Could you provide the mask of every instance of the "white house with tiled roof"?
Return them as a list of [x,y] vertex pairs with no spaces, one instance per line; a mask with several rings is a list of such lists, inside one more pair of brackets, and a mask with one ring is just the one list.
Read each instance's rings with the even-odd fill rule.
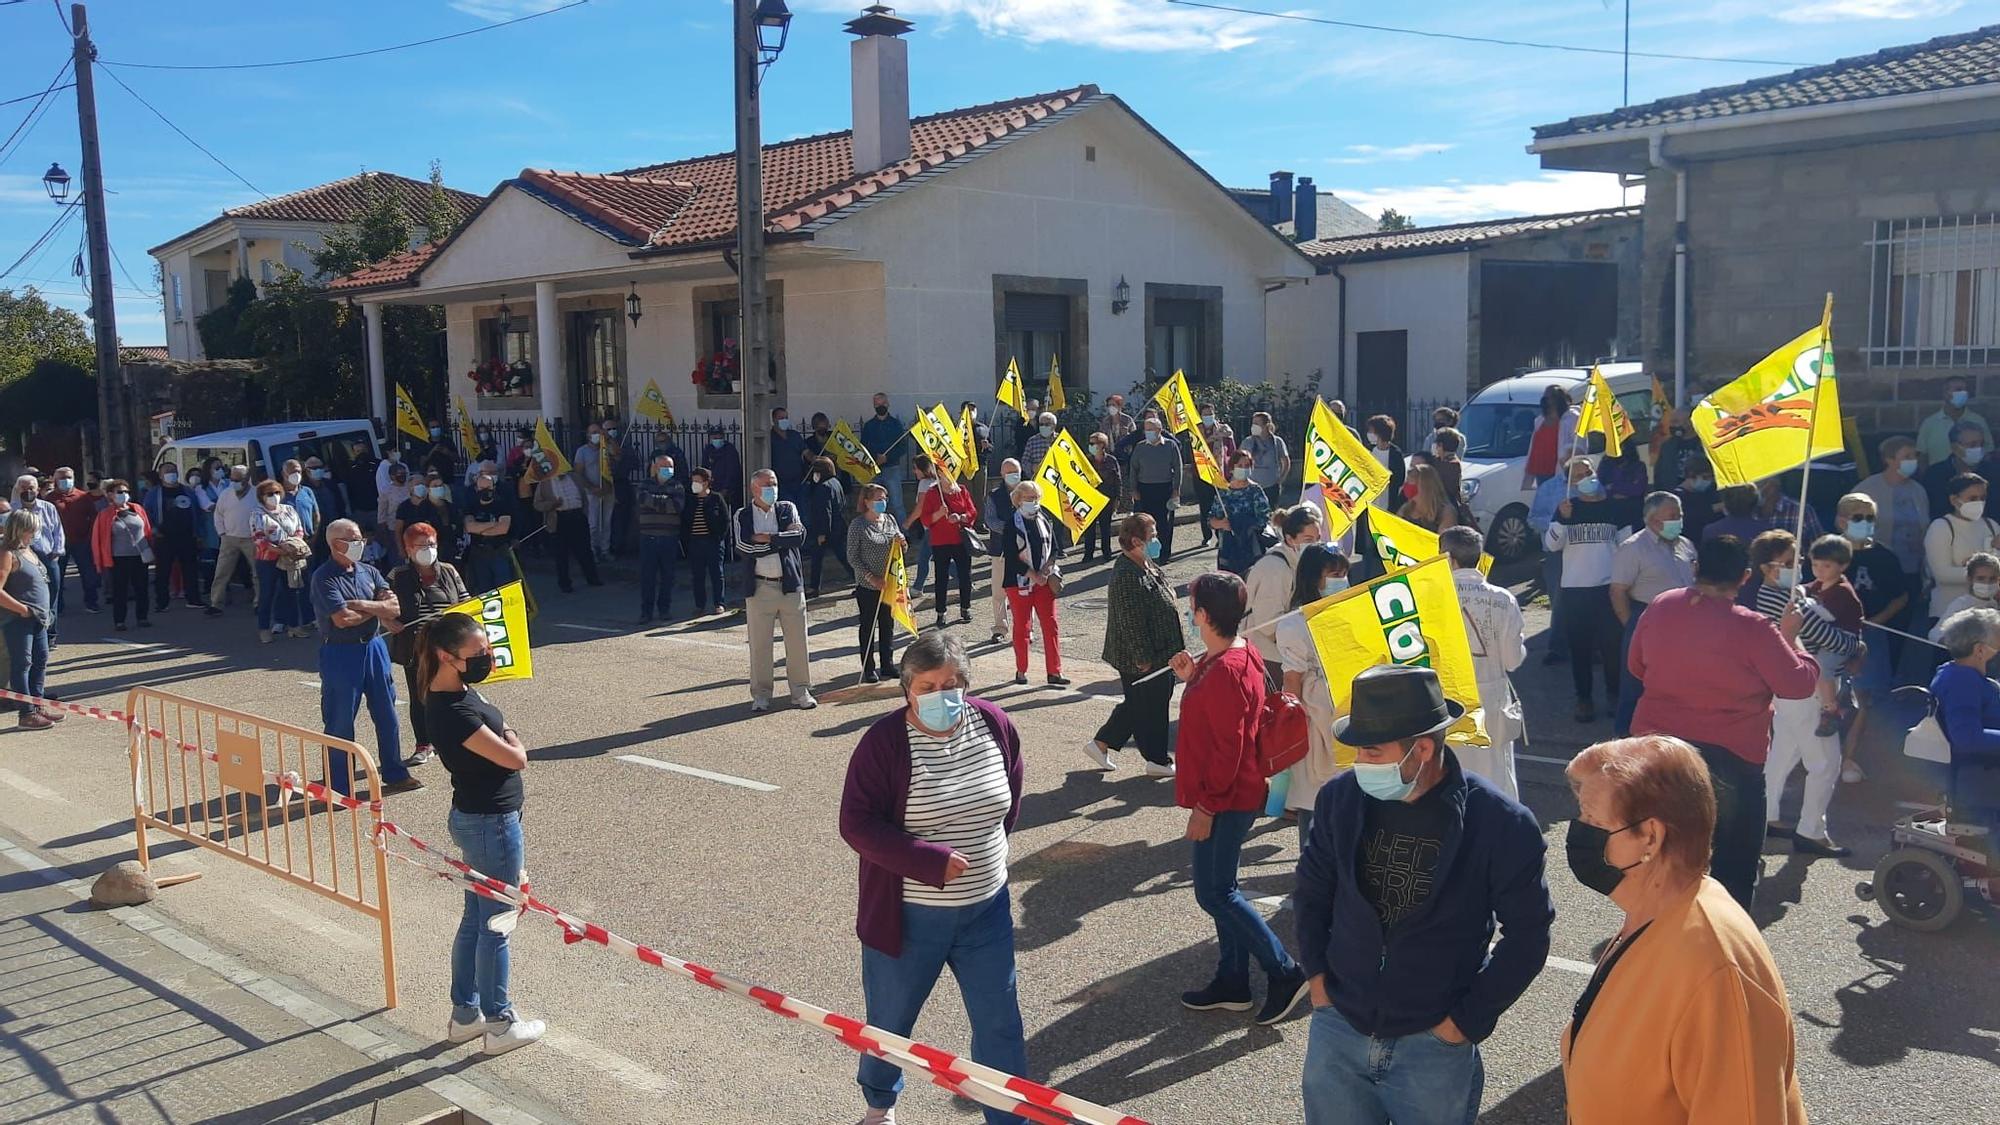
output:
[[[238,275],[247,276],[260,287],[275,279],[280,266],[311,274],[311,253],[323,247],[326,232],[359,218],[374,190],[390,190],[412,217],[424,214],[431,184],[385,172],[368,172],[226,210],[217,217],[148,251],[160,267],[168,351],[173,360],[203,359],[195,318],[224,302],[229,285]],[[481,201],[479,196],[447,189],[449,202],[462,216],[470,214]]]
[[1642,342],[1647,362],[1664,373],[1681,372],[1693,393],[1718,385],[1818,320],[1825,295],[1834,293],[1833,337],[1842,386],[1842,413],[1857,415],[1864,434],[1908,433],[1941,405],[1945,377],[1969,374],[1988,418],[2000,404],[2000,25],[1539,127],[1530,148],[1545,168],[1613,172],[1645,180]]
[[[1012,356],[1037,384],[1057,357],[1070,394],[1124,391],[1151,373],[1255,380],[1280,374],[1268,347],[1268,293],[1314,279],[1314,265],[1116,97],[1089,85],[910,118],[901,20],[855,21],[854,104],[893,107],[844,131],[765,145],[763,161],[776,400],[798,411],[861,416],[873,392],[888,391],[905,418],[916,402],[991,401],[997,377]],[[649,379],[658,381],[677,416],[714,419],[741,408],[729,364],[715,362],[736,332],[734,158],[727,153],[599,174],[530,169],[499,185],[455,236],[334,283],[375,315],[385,302],[445,306],[452,390],[484,420],[624,416]],[[372,412],[383,417],[385,388],[375,386]]]

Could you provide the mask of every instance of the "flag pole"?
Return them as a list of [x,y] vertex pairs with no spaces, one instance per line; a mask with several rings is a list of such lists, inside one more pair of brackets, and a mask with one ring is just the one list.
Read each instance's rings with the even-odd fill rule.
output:
[[[1833,296],[1828,292],[1823,310],[1820,338],[1819,372],[1814,384],[1811,422],[1807,431],[1807,449],[1802,471],[1798,518],[1795,532],[1796,560],[1802,575],[1810,569],[1807,554],[1810,545],[1804,541],[1804,530],[1808,504],[1810,472],[1815,458],[1814,447],[1826,369],[1831,361],[1829,325]],[[1797,600],[1799,584],[1794,584],[1793,598]]]

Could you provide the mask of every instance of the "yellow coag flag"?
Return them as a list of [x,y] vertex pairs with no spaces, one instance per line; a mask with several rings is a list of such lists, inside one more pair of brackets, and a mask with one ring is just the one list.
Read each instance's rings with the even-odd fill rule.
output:
[[556,473],[567,473],[572,471],[572,465],[555,442],[544,420],[538,418],[534,434],[536,447],[547,455]]
[[899,537],[892,542],[884,573],[883,597],[888,600],[894,620],[914,635],[919,632],[913,617],[908,581],[908,574],[903,555],[903,540]]
[[1605,437],[1604,456],[1614,458],[1621,455],[1624,441],[1632,437],[1635,431],[1622,405],[1617,402],[1601,372],[1597,367],[1592,367],[1586,386],[1584,402],[1581,407],[1575,437],[1582,438],[1594,433],[1602,433]]
[[458,419],[457,426],[463,454],[470,460],[475,459],[479,453],[480,445],[476,430],[471,415],[463,401],[462,396],[455,396]]
[[1058,431],[1044,460],[1057,455],[1059,448],[1062,455],[1068,458],[1072,467],[1079,471],[1093,486],[1101,486],[1102,482],[1101,475],[1091,463],[1081,446],[1077,443],[1065,428]]
[[1155,402],[1160,406],[1170,432],[1180,433],[1195,428],[1199,420],[1199,415],[1189,387],[1183,372],[1177,370],[1155,395]]
[[1659,375],[1655,374],[1652,377],[1652,404],[1655,420],[1651,433],[1651,439],[1656,456],[1660,443],[1666,439],[1676,421],[1674,408],[1672,400],[1665,390]]
[[648,418],[663,426],[670,426],[674,424],[675,418],[655,379],[649,379],[641,395],[634,406],[635,413]]
[[1316,400],[1305,434],[1308,475],[1305,483],[1322,485],[1327,517],[1331,521],[1326,533],[1329,541],[1344,535],[1356,518],[1387,486],[1391,478],[1390,474],[1338,419],[1323,401]]
[[879,472],[876,462],[845,419],[836,422],[825,449],[833,458],[838,468],[852,476],[857,482],[865,484],[873,480]]
[[1040,505],[1063,522],[1073,536],[1079,537],[1110,501],[1090,479],[1088,462],[1079,456],[1074,441],[1063,444],[1052,444],[1032,478],[1041,485]]
[[[1380,559],[1386,568],[1393,571],[1411,568],[1441,554],[1439,535],[1380,508],[1367,511],[1370,535]],[[1493,562],[1490,555],[1482,554],[1478,567],[1482,574],[1489,573]]]
[[1429,667],[1436,672],[1446,697],[1464,704],[1467,713],[1447,734],[1448,743],[1482,746],[1489,744],[1483,725],[1475,670],[1449,559],[1439,557],[1302,607],[1318,654],[1336,713],[1348,713],[1354,677],[1365,669],[1382,664]]
[[941,474],[959,476],[961,462],[956,452],[957,439],[954,427],[947,422],[943,426],[931,412],[920,409],[908,431],[930,458]]
[[961,471],[961,480],[968,480],[977,474],[979,468],[978,461],[978,447],[975,408],[969,403],[963,407],[958,424],[958,428],[962,447],[968,451],[968,457]]
[[1720,487],[1747,485],[1799,466],[1811,458],[1843,449],[1840,408],[1830,331],[1832,296],[1828,295],[1820,324],[1804,332],[1756,364],[1742,376],[1699,401],[1691,412],[1691,423],[1707,451]]
[[997,400],[1001,405],[1009,407],[1025,418],[1026,412],[1026,398],[1021,374],[1015,360],[1010,357],[1006,370],[996,393]]
[[1198,424],[1185,431],[1192,461],[1200,478],[1215,488],[1227,487],[1227,481]]
[[398,430],[420,440],[428,439],[429,435],[428,428],[411,396],[405,387],[399,383],[396,388],[396,422]]
[[464,613],[479,621],[486,630],[492,652],[493,670],[483,683],[494,683],[532,678],[533,665],[527,625],[528,611],[522,582],[514,581],[449,608],[448,612]]
[[1067,408],[1067,400],[1060,373],[1059,362],[1052,353],[1048,381],[1047,396],[1048,408],[1052,411],[1060,411]]
[[943,403],[939,403],[931,409],[930,413],[938,431],[949,440],[959,463],[959,475],[963,476],[967,464],[971,458],[971,447]]

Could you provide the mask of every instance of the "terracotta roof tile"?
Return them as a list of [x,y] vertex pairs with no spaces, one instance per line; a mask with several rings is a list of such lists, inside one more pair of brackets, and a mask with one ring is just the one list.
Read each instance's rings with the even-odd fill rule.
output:
[[333,280],[326,287],[331,291],[349,291],[411,283],[419,269],[433,256],[438,244],[426,243]]
[[1537,216],[1517,217],[1317,240],[1299,244],[1298,249],[1314,261],[1324,262],[1366,257],[1389,257],[1439,252],[1470,247],[1511,237],[1550,233],[1614,220],[1638,220],[1643,209],[1637,206]]
[[516,179],[516,184],[603,226],[620,239],[634,245],[646,245],[686,209],[699,191],[694,183],[657,176],[588,173],[527,169]]
[[1605,133],[1685,121],[1735,116],[1796,107],[1839,103],[1904,94],[1924,93],[2000,82],[2000,24],[1971,31],[1730,85],[1534,128],[1536,139],[1591,133]]
[[[430,183],[384,172],[367,172],[223,211],[221,215],[148,251],[153,254],[178,241],[232,219],[305,222],[335,224],[353,222],[364,212],[368,202],[371,183],[390,189],[413,221],[422,215],[427,207]],[[446,187],[445,194],[458,222],[464,223],[483,202],[483,197]]]

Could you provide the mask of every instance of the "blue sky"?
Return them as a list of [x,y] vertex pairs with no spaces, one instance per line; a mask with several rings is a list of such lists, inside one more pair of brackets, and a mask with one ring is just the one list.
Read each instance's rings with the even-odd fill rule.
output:
[[[1272,169],[1294,170],[1373,213],[1392,205],[1426,224],[1616,204],[1620,193],[1606,177],[1543,174],[1523,149],[1534,125],[1618,106],[1620,58],[1483,45],[1229,14],[1149,0],[905,0],[896,10],[919,25],[911,44],[912,112],[921,113],[1090,82],[1119,95],[1226,184],[1261,186]],[[435,157],[453,186],[482,194],[526,165],[599,171],[727,149],[731,143],[728,0],[592,0],[584,6],[463,40],[351,61],[249,71],[118,70],[130,86],[264,193],[276,195],[370,168],[420,177]],[[90,6],[93,33],[105,62],[200,63],[264,61],[357,50],[443,34],[558,5],[562,0],[360,0],[312,5],[233,0],[167,5],[146,0],[104,0]],[[2000,21],[2000,3],[1944,0],[1633,0],[1633,50],[1814,64]],[[258,195],[171,131],[113,82],[98,81],[112,242],[127,271],[116,276],[120,334],[127,344],[161,343],[163,332],[147,249]],[[1220,0],[1228,4],[1452,33],[1617,48],[1624,17],[1620,0],[1391,4],[1353,0]],[[787,50],[764,84],[767,140],[847,126],[847,21],[862,0],[789,0],[797,15]],[[51,160],[78,172],[73,95],[69,92],[0,163],[0,268],[33,242],[55,215],[38,180]],[[0,1],[0,100],[39,91],[67,55],[68,39],[49,0]],[[1786,66],[1633,59],[1630,84],[1635,103],[1784,70]],[[35,284],[61,304],[84,308],[81,284],[68,273],[79,222],[0,286]],[[13,130],[30,102],[0,108],[0,137]]]

